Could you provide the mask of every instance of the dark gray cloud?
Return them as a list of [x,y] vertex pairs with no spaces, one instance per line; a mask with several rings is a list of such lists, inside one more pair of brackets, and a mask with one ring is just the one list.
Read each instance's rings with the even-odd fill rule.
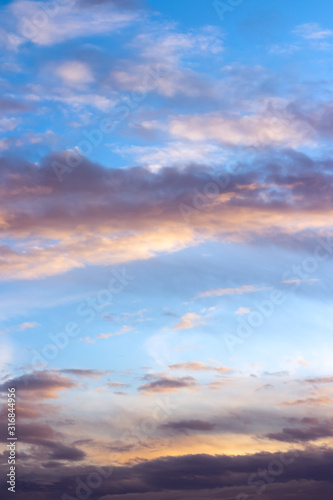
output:
[[166,424],[161,425],[161,428],[164,429],[178,432],[183,433],[187,433],[187,431],[194,431],[205,432],[214,430],[216,425],[209,422],[201,420],[180,420],[182,421],[169,422]]
[[[13,211],[8,222],[7,232],[24,231],[26,235],[31,231],[45,230],[51,221],[55,228],[73,230],[76,224],[83,224],[87,227],[102,224],[109,220],[110,228],[114,226],[132,228],[153,223],[162,218],[170,222],[175,216],[179,221],[179,203],[189,203],[193,207],[193,193],[195,189],[203,190],[205,184],[210,183],[221,176],[220,182],[225,181],[225,171],[215,172],[206,166],[190,165],[181,170],[168,166],[155,173],[140,167],[134,167],[126,170],[120,169],[104,168],[87,160],[83,160],[78,169],[69,174],[65,174],[63,183],[59,183],[52,166],[53,160],[66,165],[66,153],[44,158],[41,168],[25,162],[2,160],[0,176],[5,189],[1,201],[1,207],[6,213],[6,208]],[[237,174],[231,175],[229,181],[222,191],[234,194],[226,205],[234,207],[263,208],[282,213],[293,208],[308,211],[332,207],[333,183],[333,164],[331,160],[314,161],[305,155],[290,150],[270,155],[257,160],[252,164],[244,164]],[[24,212],[29,206],[29,214]],[[89,198],[89,204],[85,201]]]
[[21,103],[21,102],[8,99],[0,98],[0,113],[7,113],[24,112],[29,110],[29,107],[25,104]]
[[195,388],[197,384],[195,378],[188,376],[176,378],[164,377],[158,377],[153,381],[138,387],[138,390],[145,393],[172,392],[177,392],[183,389],[191,388]]
[[58,442],[46,441],[41,441],[39,444],[42,446],[49,448],[50,451],[49,456],[49,460],[54,460],[79,461],[84,459],[85,455],[83,451],[79,449],[74,446],[67,446],[63,444]]
[[[230,500],[236,499],[239,494],[250,494],[249,499],[245,496],[241,500],[249,500],[257,493],[258,485],[250,487],[247,483],[253,475],[257,477],[259,470],[268,470],[270,464],[283,461],[284,465],[280,474],[274,476],[274,482],[268,485],[260,498],[267,500],[279,500],[283,498],[292,498],[306,500],[314,500],[315,498],[330,499],[333,491],[332,475],[333,459],[333,450],[326,448],[313,448],[303,451],[295,451],[287,453],[262,453],[232,456],[222,455],[190,455],[159,458],[151,461],[145,460],[133,464],[114,468],[111,475],[103,479],[98,487],[92,489],[89,498],[96,500],[120,500],[124,495],[131,500],[184,500],[190,499],[205,500],[209,498]],[[75,489],[78,483],[77,478],[85,483],[89,474],[96,471],[96,466],[77,466],[73,464],[64,467],[60,462],[58,467],[53,466],[56,460],[44,461],[47,467],[22,470],[17,488],[20,493],[20,500],[44,500],[47,494],[48,500],[59,499],[64,494],[75,496]],[[48,477],[47,485],[43,478]],[[49,486],[51,477],[53,486]]]
[[93,369],[63,369],[59,371],[61,373],[78,377],[97,379],[101,377],[109,375],[112,371],[113,370],[106,370],[102,371]]
[[68,389],[76,387],[78,384],[68,377],[63,376],[53,372],[44,370],[40,371],[36,371],[32,373],[25,374],[16,378],[11,379],[0,385],[0,392],[7,392],[8,387],[13,387],[22,393],[29,393],[29,399],[37,400],[57,397],[57,392],[60,390]]
[[289,427],[283,428],[281,432],[269,433],[265,436],[270,439],[284,442],[295,443],[299,443],[311,441],[316,441],[316,440],[333,436],[333,419],[329,420],[320,420],[316,418],[305,418],[301,419],[290,419],[299,425],[296,427]]

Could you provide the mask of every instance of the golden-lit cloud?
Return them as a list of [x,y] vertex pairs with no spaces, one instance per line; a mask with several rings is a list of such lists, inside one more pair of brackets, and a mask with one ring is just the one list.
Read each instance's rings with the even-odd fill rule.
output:
[[195,313],[186,313],[181,319],[174,327],[175,330],[181,330],[194,328],[194,327],[205,324],[205,322],[202,316]]
[[[152,172],[144,168],[134,168],[127,170],[106,169],[83,159],[79,172],[72,171],[61,184],[53,173],[51,158],[41,167],[26,165],[15,168],[5,163],[1,173],[4,185],[0,206],[0,229],[5,243],[0,248],[0,269],[4,279],[32,279],[50,276],[91,265],[111,265],[149,259],[161,253],[175,252],[211,240],[239,241],[249,243],[258,238],[276,241],[277,234],[283,234],[285,238],[314,232],[326,236],[333,211],[327,209],[329,191],[324,174],[316,181],[316,192],[308,192],[308,179],[301,170],[293,182],[266,170],[234,175],[224,179],[223,187],[208,167],[194,167],[185,169],[165,168]],[[265,288],[258,285],[245,285],[234,289],[229,287],[203,292],[200,297],[252,293]],[[285,201],[277,203],[269,197],[279,185],[280,196]],[[215,196],[204,196],[205,186],[214,183]],[[196,319],[188,316],[180,326],[188,328]],[[56,157],[58,162],[66,163],[66,152]],[[268,177],[267,182],[259,182],[260,177]],[[254,182],[254,176],[258,176],[258,182]]]

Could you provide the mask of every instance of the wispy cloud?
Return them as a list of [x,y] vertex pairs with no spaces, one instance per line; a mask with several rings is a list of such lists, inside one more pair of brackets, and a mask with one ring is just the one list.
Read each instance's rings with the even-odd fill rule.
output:
[[241,307],[240,307],[236,310],[235,314],[237,315],[241,315],[248,314],[250,313],[250,309],[249,308]]
[[121,328],[121,329],[116,332],[104,334],[98,334],[96,337],[97,339],[101,338],[106,339],[110,337],[121,335],[125,334],[133,330],[133,328],[129,326],[125,325]]
[[292,401],[288,401],[278,404],[281,406],[304,406],[302,405],[309,406],[326,405],[332,403],[333,399],[332,398],[324,397],[310,397],[306,398],[300,398]]
[[195,362],[183,362],[170,365],[169,364],[169,369],[172,370],[196,371],[200,372],[201,371],[214,371],[220,373],[228,373],[231,371],[228,367],[222,366],[217,367],[201,362],[197,361]]
[[36,327],[41,325],[37,322],[26,322],[19,325],[18,326],[19,330],[23,330],[35,328]]
[[297,26],[293,32],[297,35],[305,39],[318,40],[324,39],[333,36],[333,31],[329,29],[325,29],[321,27],[318,23],[312,23],[305,23]]
[[67,61],[58,66],[55,71],[58,76],[66,83],[73,86],[81,85],[87,83],[91,82],[94,80],[92,72],[90,67],[85,63],[78,61]]
[[46,16],[48,22],[36,23],[31,22],[39,15],[42,16],[43,12],[40,1],[33,1],[19,0],[9,5],[9,10],[12,14],[17,27],[17,33],[21,38],[21,43],[30,41],[37,45],[48,46],[65,42],[65,41],[97,35],[108,34],[119,29],[124,28],[138,19],[138,13],[133,10],[120,10],[116,8],[110,3],[100,4],[98,9],[94,8],[93,4],[86,4],[86,8],[81,8],[76,1],[70,5],[59,5],[52,15]]
[[234,288],[227,288],[213,289],[199,294],[194,298],[216,297],[226,295],[240,295],[248,293],[252,293],[264,291],[272,289],[268,287],[256,285],[244,285]]
[[197,326],[204,325],[205,321],[202,316],[196,313],[186,313],[186,314],[182,316],[181,320],[173,327],[176,330],[180,330],[189,329],[193,328]]

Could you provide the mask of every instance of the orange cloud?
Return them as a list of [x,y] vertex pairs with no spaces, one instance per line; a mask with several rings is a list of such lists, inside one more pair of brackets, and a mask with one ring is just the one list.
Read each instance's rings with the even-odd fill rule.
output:
[[176,324],[173,328],[176,330],[180,330],[193,328],[197,326],[205,324],[205,321],[201,318],[203,317],[195,313],[188,313],[184,315],[183,315],[180,322]]

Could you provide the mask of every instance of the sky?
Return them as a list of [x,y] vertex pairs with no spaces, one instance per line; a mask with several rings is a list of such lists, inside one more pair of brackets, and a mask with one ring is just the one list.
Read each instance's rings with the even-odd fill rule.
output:
[[333,165],[332,154],[333,118],[333,6],[331,2],[271,0],[180,1],[142,0],[16,0],[0,2],[0,194],[0,312],[1,494],[11,499],[5,477],[8,472],[7,423],[7,388],[15,388],[17,397],[17,454],[16,495],[18,500],[254,500],[332,498],[333,434],[332,310],[333,288]]

